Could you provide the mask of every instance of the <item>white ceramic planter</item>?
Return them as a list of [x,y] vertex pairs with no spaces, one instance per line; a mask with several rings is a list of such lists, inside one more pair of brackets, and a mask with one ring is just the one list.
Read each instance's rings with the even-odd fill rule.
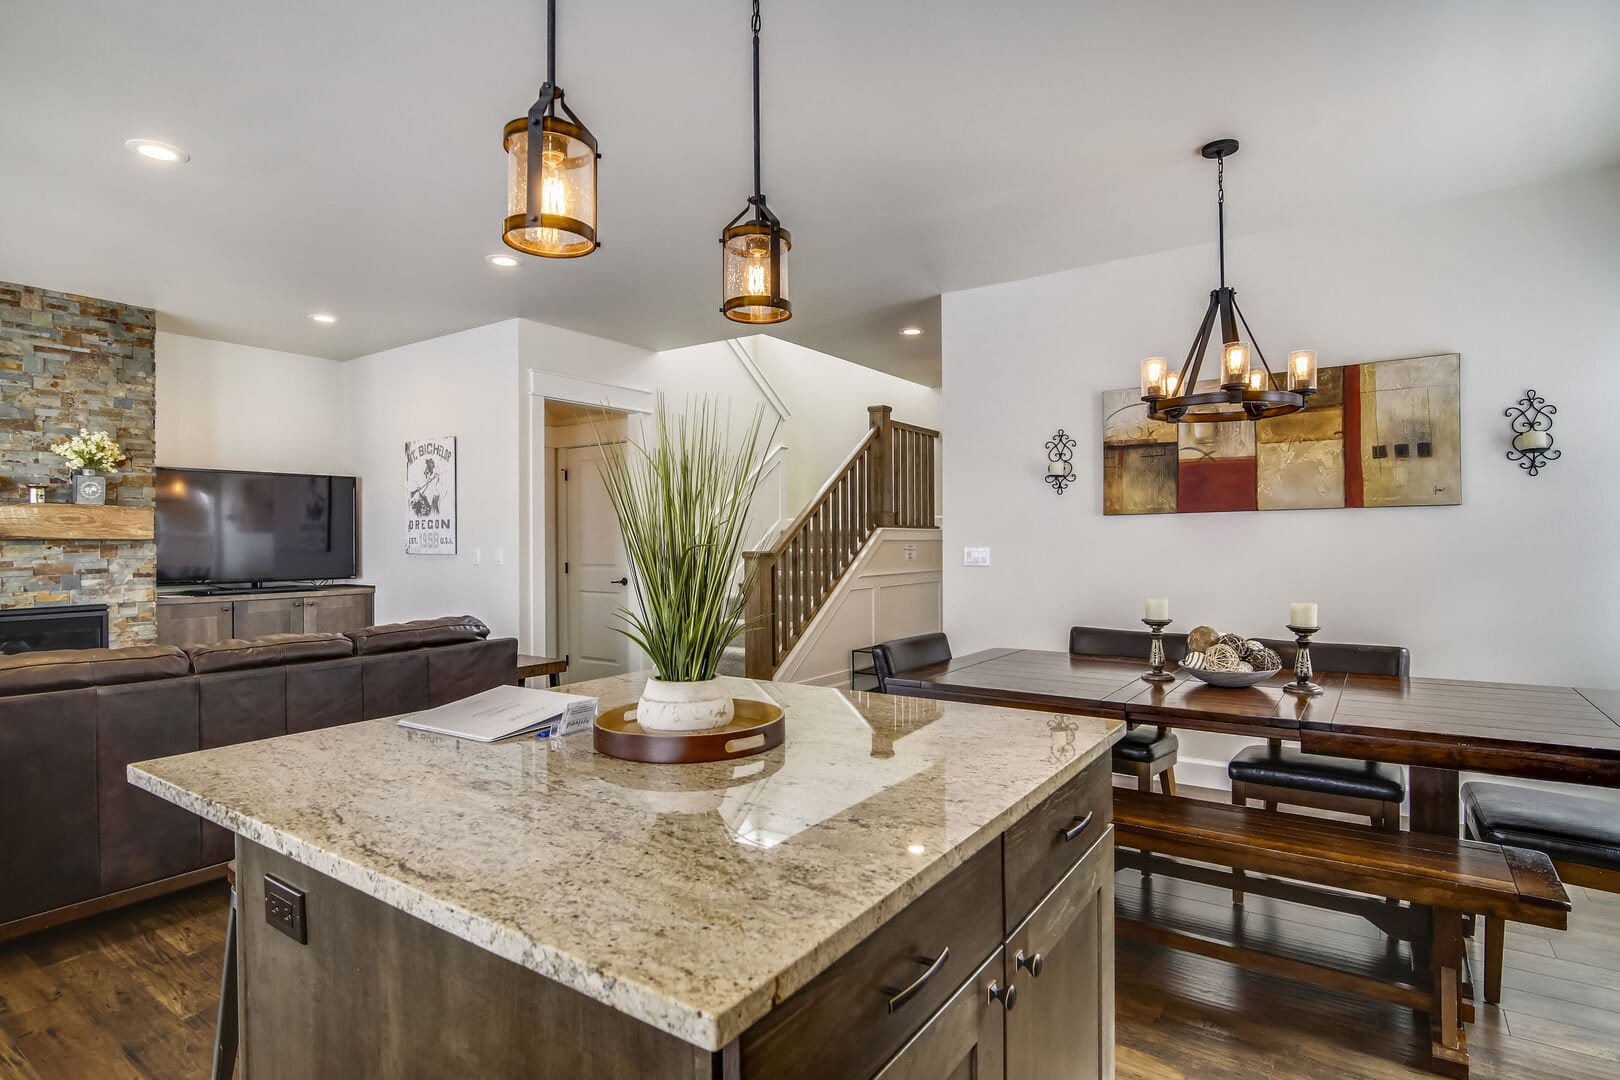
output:
[[643,729],[668,732],[701,731],[725,725],[733,719],[734,707],[731,699],[722,689],[718,679],[689,682],[668,682],[649,677],[636,710],[636,721]]

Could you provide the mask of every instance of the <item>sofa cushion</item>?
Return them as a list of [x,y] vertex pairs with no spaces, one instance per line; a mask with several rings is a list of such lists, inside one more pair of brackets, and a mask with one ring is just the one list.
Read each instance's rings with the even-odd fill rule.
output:
[[154,680],[185,675],[191,670],[185,652],[173,646],[143,646],[117,649],[60,650],[27,652],[0,657],[0,697]]
[[1264,746],[1254,746],[1241,751],[1229,762],[1228,775],[1234,781],[1347,797],[1399,803],[1406,796],[1401,767],[1395,765],[1308,753],[1286,746],[1275,749]]
[[1614,800],[1547,789],[1486,782],[1472,781],[1462,785],[1461,797],[1471,832],[1482,841],[1541,851],[1553,859],[1620,871],[1620,807]]
[[469,642],[486,638],[490,635],[490,628],[476,617],[465,615],[374,626],[348,632],[346,636],[352,640],[357,655],[370,655]]
[[336,659],[354,655],[354,643],[341,633],[317,634],[273,634],[251,639],[232,639],[187,647],[186,652],[189,656],[192,671],[199,674],[275,666],[311,661]]

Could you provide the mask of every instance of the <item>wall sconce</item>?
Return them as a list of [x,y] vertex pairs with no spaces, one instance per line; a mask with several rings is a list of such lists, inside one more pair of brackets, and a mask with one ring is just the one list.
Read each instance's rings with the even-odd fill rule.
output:
[[1045,447],[1048,462],[1045,477],[1046,482],[1051,484],[1057,494],[1061,495],[1074,478],[1072,454],[1077,442],[1062,429],[1058,429],[1054,436],[1046,442]]
[[1508,460],[1516,461],[1531,476],[1536,476],[1545,464],[1561,457],[1561,451],[1553,448],[1554,440],[1550,432],[1553,425],[1552,415],[1557,412],[1556,406],[1546,404],[1544,399],[1532,389],[1514,405],[1504,410],[1504,416],[1511,418],[1512,448],[1506,455]]

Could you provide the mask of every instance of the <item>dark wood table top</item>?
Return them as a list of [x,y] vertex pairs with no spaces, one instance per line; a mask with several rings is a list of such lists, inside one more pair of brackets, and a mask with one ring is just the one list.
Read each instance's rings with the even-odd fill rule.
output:
[[567,659],[519,654],[517,658],[517,678],[524,679],[565,673],[568,667]]
[[1151,684],[1139,679],[1146,666],[1140,661],[1100,657],[1081,657],[1055,651],[992,649],[903,673],[887,681],[896,692],[1068,711],[1122,715],[1130,721],[1300,742],[1304,749],[1434,768],[1464,769],[1620,786],[1620,691],[1459,680],[1317,673],[1324,695],[1300,699],[1281,690],[1291,676],[1286,671],[1253,689],[1217,689],[1179,673],[1175,682]]

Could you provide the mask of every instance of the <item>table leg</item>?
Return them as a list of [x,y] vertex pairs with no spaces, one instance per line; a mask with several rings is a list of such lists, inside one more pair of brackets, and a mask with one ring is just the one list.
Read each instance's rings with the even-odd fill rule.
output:
[[1469,1059],[1466,1035],[1463,1029],[1461,993],[1461,970],[1462,959],[1461,912],[1436,907],[1433,911],[1433,929],[1429,944],[1430,971],[1433,982],[1433,1003],[1429,1016],[1431,1035],[1431,1070],[1446,1076],[1465,1078],[1469,1076]]
[[1459,836],[1461,820],[1459,772],[1451,769],[1440,769],[1414,766],[1410,769],[1411,819],[1411,831],[1449,836],[1454,839]]
[[560,684],[560,673],[553,672],[548,677],[548,685],[552,688],[557,688]]

